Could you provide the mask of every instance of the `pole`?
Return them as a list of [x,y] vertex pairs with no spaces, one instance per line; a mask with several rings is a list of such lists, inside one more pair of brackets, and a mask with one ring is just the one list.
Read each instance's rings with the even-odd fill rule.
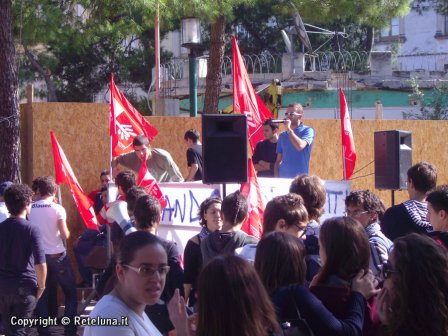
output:
[[162,115],[158,109],[158,104],[160,92],[160,33],[159,10],[159,3],[157,3],[157,6],[155,22],[155,78],[155,98],[154,102],[155,102],[154,110],[156,115]]
[[190,105],[190,117],[197,117],[197,83],[196,58],[196,52],[194,48],[190,48],[189,59],[189,83]]
[[391,190],[391,206],[394,206],[395,204],[395,190]]

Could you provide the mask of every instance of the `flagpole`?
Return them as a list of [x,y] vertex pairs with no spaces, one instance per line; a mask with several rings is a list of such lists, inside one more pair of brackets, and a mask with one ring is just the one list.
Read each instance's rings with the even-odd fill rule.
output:
[[155,115],[159,114],[158,108],[158,104],[160,91],[160,40],[160,33],[159,10],[159,3],[157,3],[156,15],[155,22],[155,78],[155,108],[154,106]]

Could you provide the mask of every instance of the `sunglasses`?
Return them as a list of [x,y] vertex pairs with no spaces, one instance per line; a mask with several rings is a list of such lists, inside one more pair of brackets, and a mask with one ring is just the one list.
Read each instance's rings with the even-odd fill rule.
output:
[[291,116],[295,115],[297,116],[301,116],[303,115],[295,112],[287,112],[286,111],[285,116]]
[[362,214],[369,213],[369,211],[356,210],[352,211],[348,210],[345,210],[344,215],[344,216],[349,217],[358,217],[362,215]]
[[381,277],[384,281],[385,280],[389,278],[390,278],[393,273],[396,273],[392,266],[389,262],[387,262],[382,265],[381,273]]

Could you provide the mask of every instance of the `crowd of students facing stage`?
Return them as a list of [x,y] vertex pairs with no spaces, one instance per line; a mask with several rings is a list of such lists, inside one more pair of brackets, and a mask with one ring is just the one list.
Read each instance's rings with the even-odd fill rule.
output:
[[[275,197],[266,204],[263,221],[263,235],[260,242],[240,230],[248,212],[247,200],[238,191],[223,198],[211,198],[204,201],[199,208],[201,231],[190,239],[185,249],[182,269],[176,244],[156,237],[161,215],[160,203],[135,184],[135,174],[123,171],[116,181],[122,200],[126,201],[136,231],[126,235],[116,227],[114,260],[104,272],[98,285],[100,298],[90,317],[128,317],[128,324],[120,326],[89,326],[84,329],[84,335],[214,335],[218,336],[261,335],[392,335],[448,335],[448,185],[437,186],[437,174],[434,165],[423,162],[411,167],[407,173],[409,200],[386,210],[382,201],[369,190],[354,190],[345,198],[346,212],[344,217],[334,217],[320,223],[326,195],[322,182],[317,176],[299,175],[292,182],[289,194]],[[12,285],[12,279],[27,280],[35,290],[28,293],[38,298],[42,293],[42,270],[30,267],[32,258],[37,265],[59,264],[61,255],[53,261],[40,246],[41,234],[26,217],[32,194],[24,185],[1,185],[0,190],[11,217],[0,224],[0,309],[4,327],[10,335],[28,331],[9,325],[8,320],[12,314],[11,295],[22,287]],[[8,249],[18,242],[13,225],[20,225],[22,234],[26,232],[36,243],[25,250],[30,259],[24,268],[19,264],[4,261],[15,258]],[[20,312],[22,317],[31,316],[34,306]],[[66,335],[77,331],[72,324],[66,328]],[[8,292],[4,291],[2,284],[8,284]],[[49,330],[40,328],[41,335]]]

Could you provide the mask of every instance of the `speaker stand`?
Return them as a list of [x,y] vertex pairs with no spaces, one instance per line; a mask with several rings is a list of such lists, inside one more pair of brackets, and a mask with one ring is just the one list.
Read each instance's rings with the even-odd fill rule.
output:
[[226,183],[223,183],[222,186],[223,195],[222,198],[223,200],[226,196]]
[[395,204],[395,191],[393,188],[391,191],[391,206],[394,206]]

